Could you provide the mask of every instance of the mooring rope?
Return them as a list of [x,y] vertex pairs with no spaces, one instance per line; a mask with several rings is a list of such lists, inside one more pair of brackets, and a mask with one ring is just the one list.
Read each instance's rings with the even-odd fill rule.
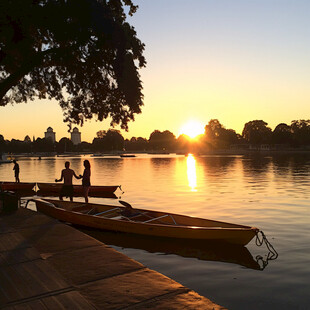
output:
[[[261,246],[265,243],[268,250],[269,251],[265,260],[261,255],[257,255],[256,257],[256,261],[262,265],[262,271],[268,264],[268,263],[270,260],[274,260],[278,258],[278,254],[263,232],[263,231],[258,230],[256,234],[256,241],[255,241],[257,246]],[[261,234],[261,238],[260,236]]]
[[120,184],[119,187],[119,188],[122,192],[123,195],[125,193],[122,189]]

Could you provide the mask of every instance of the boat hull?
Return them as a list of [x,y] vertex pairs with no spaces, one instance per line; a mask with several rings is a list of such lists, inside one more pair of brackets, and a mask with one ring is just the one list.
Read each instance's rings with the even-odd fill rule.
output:
[[22,182],[18,183],[14,182],[2,182],[1,184],[0,182],[0,187],[2,191],[30,191],[34,188],[36,183],[28,183]]
[[[256,234],[257,229],[252,227],[226,223],[179,215],[175,214],[171,214],[179,224],[173,225],[131,221],[84,214],[70,210],[72,203],[69,202],[61,202],[47,199],[46,201],[36,200],[36,206],[38,211],[62,221],[68,222],[72,224],[103,230],[116,231],[135,234],[150,236],[183,239],[198,240],[244,245],[251,241]],[[115,206],[96,205],[108,208],[115,208]],[[138,211],[145,212],[153,212],[153,211],[139,209]],[[157,215],[161,216],[162,212],[154,212]],[[73,203],[77,206],[83,204],[79,203]],[[198,222],[205,225],[197,226]],[[95,204],[88,206],[94,208]],[[184,225],[185,221],[190,224]]]
[[[37,183],[37,185],[40,191],[44,192],[55,193],[59,194],[63,185],[64,184],[56,183]],[[120,186],[116,185],[114,186],[91,186],[89,190],[89,194],[90,196],[94,195],[98,195],[102,193],[114,193],[117,189]],[[83,186],[81,185],[74,185],[74,194],[77,195],[83,195]]]

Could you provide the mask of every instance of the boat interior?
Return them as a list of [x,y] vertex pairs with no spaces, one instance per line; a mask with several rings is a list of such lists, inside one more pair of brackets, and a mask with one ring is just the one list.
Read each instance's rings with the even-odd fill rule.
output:
[[166,213],[164,212],[132,208],[127,202],[126,207],[122,206],[117,206],[93,204],[87,204],[83,203],[79,204],[64,201],[45,199],[50,203],[59,208],[74,212],[95,216],[118,220],[123,220],[133,222],[170,225],[196,227],[225,228],[250,229],[252,227],[235,224],[199,218],[182,215]]
[[90,215],[103,217],[111,219],[124,220],[126,221],[148,223],[171,225],[178,225],[173,215],[169,214],[157,214],[156,212],[141,210],[137,210],[129,208],[116,206],[116,207],[105,210],[101,210],[96,206],[89,208],[87,205],[72,207],[71,211]]

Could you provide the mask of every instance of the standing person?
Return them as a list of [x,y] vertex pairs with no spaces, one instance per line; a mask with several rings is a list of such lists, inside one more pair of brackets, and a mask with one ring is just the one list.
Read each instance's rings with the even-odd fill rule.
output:
[[84,170],[83,175],[84,176],[80,175],[80,178],[82,178],[83,193],[85,198],[85,202],[88,203],[88,195],[90,187],[91,183],[90,185],[91,168],[90,164],[88,160],[84,160]]
[[64,183],[60,192],[59,200],[63,200],[64,195],[65,197],[70,197],[70,201],[73,201],[73,198],[74,190],[72,182],[73,176],[78,179],[80,179],[80,177],[76,175],[74,171],[68,167],[70,167],[70,162],[66,161],[65,164],[65,169],[62,170],[60,179],[55,179],[55,182],[60,182],[64,179]]
[[14,166],[13,168],[15,176],[15,181],[18,183],[20,183],[19,175],[20,171],[19,164],[15,161],[17,160],[13,160]]

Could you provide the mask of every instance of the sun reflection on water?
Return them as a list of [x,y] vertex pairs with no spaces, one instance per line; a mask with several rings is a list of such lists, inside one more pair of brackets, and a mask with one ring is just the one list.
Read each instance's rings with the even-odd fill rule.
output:
[[188,154],[187,161],[187,174],[189,187],[191,188],[191,191],[197,191],[196,186],[197,188],[197,183],[196,166],[196,161],[193,155],[192,154]]

